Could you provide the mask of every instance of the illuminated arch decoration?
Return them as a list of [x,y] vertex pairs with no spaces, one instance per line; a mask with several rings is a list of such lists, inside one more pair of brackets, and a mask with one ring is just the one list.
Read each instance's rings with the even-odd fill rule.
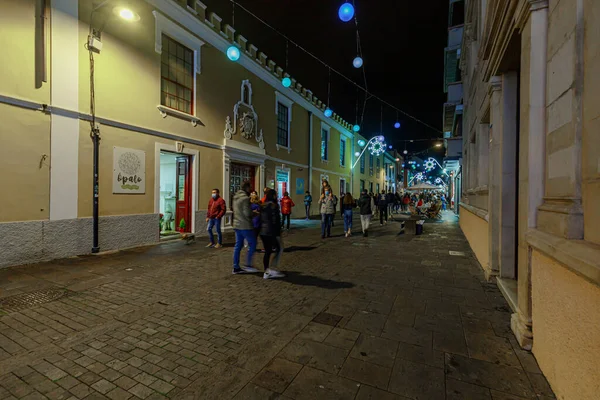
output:
[[386,144],[384,140],[383,136],[380,136],[373,139],[369,147],[369,151],[372,155],[376,156],[380,156],[382,154],[386,151]]

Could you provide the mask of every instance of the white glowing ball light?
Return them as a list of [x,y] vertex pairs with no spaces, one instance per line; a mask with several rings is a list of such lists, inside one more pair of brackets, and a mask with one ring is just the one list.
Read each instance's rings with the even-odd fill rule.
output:
[[360,56],[356,56],[358,57],[354,58],[353,63],[354,68],[361,68],[363,65],[363,60]]
[[435,167],[435,161],[433,158],[429,158],[425,161],[424,165],[426,170],[428,171],[432,171]]
[[386,145],[384,141],[384,137],[382,136],[377,136],[371,143],[369,147],[369,150],[371,154],[375,156],[379,156],[384,153],[386,149]]
[[359,157],[360,156],[360,152],[355,152],[354,156],[355,154],[355,157]]
[[240,57],[240,49],[235,46],[230,46],[226,51],[227,57],[232,61],[238,61]]

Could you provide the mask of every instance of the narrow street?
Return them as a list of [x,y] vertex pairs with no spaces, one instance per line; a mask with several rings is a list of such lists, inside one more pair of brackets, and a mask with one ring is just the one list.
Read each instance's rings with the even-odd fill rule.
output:
[[[301,222],[284,239],[286,246],[282,270],[288,275],[282,280],[262,280],[262,274],[231,276],[232,236],[227,234],[224,250],[206,249],[203,238],[187,246],[180,241],[99,256],[88,256],[0,271],[0,399],[138,398],[257,399],[505,399],[555,398],[531,353],[521,350],[510,329],[510,310],[495,284],[487,283],[452,213],[446,213],[444,222],[426,223],[423,236],[398,236],[399,222],[391,222],[385,227],[375,226],[368,239],[358,235],[345,239],[338,215],[332,238],[320,241],[317,221]],[[261,266],[262,254],[256,255],[255,266]]]

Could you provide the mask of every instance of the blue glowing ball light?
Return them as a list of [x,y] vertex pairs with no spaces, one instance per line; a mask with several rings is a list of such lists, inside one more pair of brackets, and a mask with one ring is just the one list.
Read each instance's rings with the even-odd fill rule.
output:
[[353,61],[353,66],[358,69],[359,68],[361,68],[363,64],[363,59],[361,57],[357,56]]
[[391,145],[389,145],[389,149],[392,149],[394,147]]
[[402,126],[401,125],[400,122],[396,122],[394,125],[395,128],[398,129]]
[[356,124],[356,125],[353,126],[353,131],[355,132],[359,132],[360,130],[360,126]]
[[362,147],[363,147],[367,144],[366,143],[365,141],[361,139],[361,140],[358,141],[358,145]]
[[292,82],[290,78],[288,77],[284,77],[281,82],[282,82],[282,85],[287,88],[290,87]]
[[343,3],[339,9],[338,13],[339,17],[343,22],[347,22],[351,20],[354,16],[355,10],[354,11],[354,6],[350,3]]
[[330,108],[326,108],[326,110],[324,112],[325,117],[330,118],[332,116],[333,112]]
[[232,61],[238,61],[240,57],[240,49],[235,46],[231,46],[227,49],[226,53],[228,58]]

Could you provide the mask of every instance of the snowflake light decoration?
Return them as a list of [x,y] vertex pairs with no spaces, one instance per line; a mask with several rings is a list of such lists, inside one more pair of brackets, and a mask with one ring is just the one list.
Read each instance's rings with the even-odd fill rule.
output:
[[439,185],[443,183],[443,180],[442,179],[438,177],[438,178],[435,179],[435,183]]
[[381,137],[377,137],[373,139],[369,147],[369,149],[370,153],[375,156],[379,156],[384,153],[386,149],[386,145],[384,141],[384,139],[381,135]]
[[435,167],[435,160],[432,158],[428,158],[424,163],[425,169],[428,171],[432,171]]
[[417,173],[414,177],[415,180],[419,181],[419,182],[424,180],[425,179],[425,175],[424,177],[423,173],[419,172],[420,173]]

